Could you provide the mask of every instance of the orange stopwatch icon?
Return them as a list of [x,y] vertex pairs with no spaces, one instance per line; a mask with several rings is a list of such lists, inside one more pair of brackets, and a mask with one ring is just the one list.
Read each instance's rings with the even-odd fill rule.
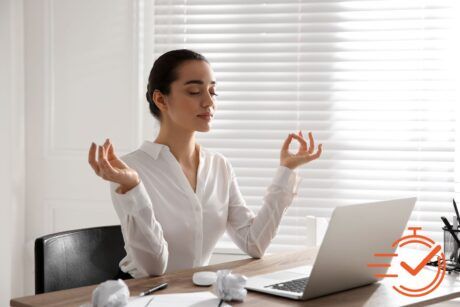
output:
[[[420,227],[409,227],[408,230],[412,230],[414,233],[402,237],[393,242],[392,247],[403,247],[411,245],[417,245],[417,248],[428,249],[428,253],[417,260],[417,264],[413,266],[402,260],[392,262],[392,267],[399,265],[396,269],[408,276],[415,279],[422,274],[422,270],[431,259],[436,256],[438,263],[437,270],[434,278],[429,283],[415,287],[410,287],[407,285],[393,285],[394,290],[403,295],[410,297],[418,297],[426,295],[435,290],[441,283],[445,276],[446,266],[445,255],[441,250],[441,246],[427,236],[417,234],[417,231],[423,229]],[[394,278],[398,282],[400,274],[393,274],[375,274],[374,276],[378,278]],[[390,267],[390,264],[386,263],[370,263],[367,267]],[[374,257],[398,257],[398,254],[381,254],[375,253]]]

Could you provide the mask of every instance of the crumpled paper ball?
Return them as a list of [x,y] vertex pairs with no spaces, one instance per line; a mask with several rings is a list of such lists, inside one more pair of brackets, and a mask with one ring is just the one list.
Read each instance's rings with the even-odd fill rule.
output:
[[235,300],[239,301],[243,301],[247,294],[247,290],[243,287],[246,285],[247,278],[243,275],[239,274],[232,274],[230,270],[218,270],[217,273],[217,279],[213,286],[213,290],[217,297],[223,300],[228,301]]
[[129,289],[125,282],[121,279],[116,280],[109,280],[102,283],[97,286],[94,290],[92,294],[92,307],[120,307],[127,306],[130,295]]

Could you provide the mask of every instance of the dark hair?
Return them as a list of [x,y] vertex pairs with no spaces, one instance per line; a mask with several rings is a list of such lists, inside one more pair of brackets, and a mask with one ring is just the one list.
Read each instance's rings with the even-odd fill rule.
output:
[[146,95],[147,100],[149,104],[149,108],[152,115],[160,121],[161,112],[154,102],[153,97],[154,90],[158,90],[163,94],[168,95],[171,89],[170,84],[178,79],[177,71],[179,66],[184,62],[190,60],[197,60],[209,63],[207,59],[202,55],[189,49],[180,49],[176,50],[172,50],[165,53],[155,60],[149,76]]

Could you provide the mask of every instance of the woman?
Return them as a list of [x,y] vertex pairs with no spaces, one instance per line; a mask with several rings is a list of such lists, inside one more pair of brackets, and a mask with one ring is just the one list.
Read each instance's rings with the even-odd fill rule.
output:
[[[237,246],[252,257],[261,258],[275,234],[285,209],[290,205],[297,190],[300,178],[293,170],[297,167],[320,157],[322,146],[314,153],[314,138],[309,134],[309,147],[301,132],[289,134],[281,148],[280,163],[272,183],[267,190],[262,208],[256,216],[246,205],[239,190],[235,174],[230,163],[223,155],[201,147],[195,140],[195,131],[209,132],[216,107],[216,84],[211,66],[205,57],[190,50],[182,49],[167,52],[156,60],[151,71],[146,95],[152,115],[160,121],[160,131],[154,142],[145,141],[139,149],[121,158],[117,157],[113,145],[108,138],[102,146],[92,143],[89,152],[89,162],[97,175],[111,182],[111,194],[114,206],[121,223],[127,255],[120,263],[121,270],[136,278],[159,275],[169,272],[208,264],[216,243],[226,230]],[[301,144],[296,155],[289,152],[289,145],[294,138]]]

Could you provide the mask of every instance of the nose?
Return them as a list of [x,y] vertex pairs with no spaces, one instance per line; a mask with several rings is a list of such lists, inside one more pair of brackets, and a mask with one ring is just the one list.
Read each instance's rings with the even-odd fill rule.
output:
[[208,93],[205,97],[202,102],[202,107],[206,108],[210,106],[213,106],[211,107],[215,108],[215,103],[213,98],[211,94],[212,93]]

